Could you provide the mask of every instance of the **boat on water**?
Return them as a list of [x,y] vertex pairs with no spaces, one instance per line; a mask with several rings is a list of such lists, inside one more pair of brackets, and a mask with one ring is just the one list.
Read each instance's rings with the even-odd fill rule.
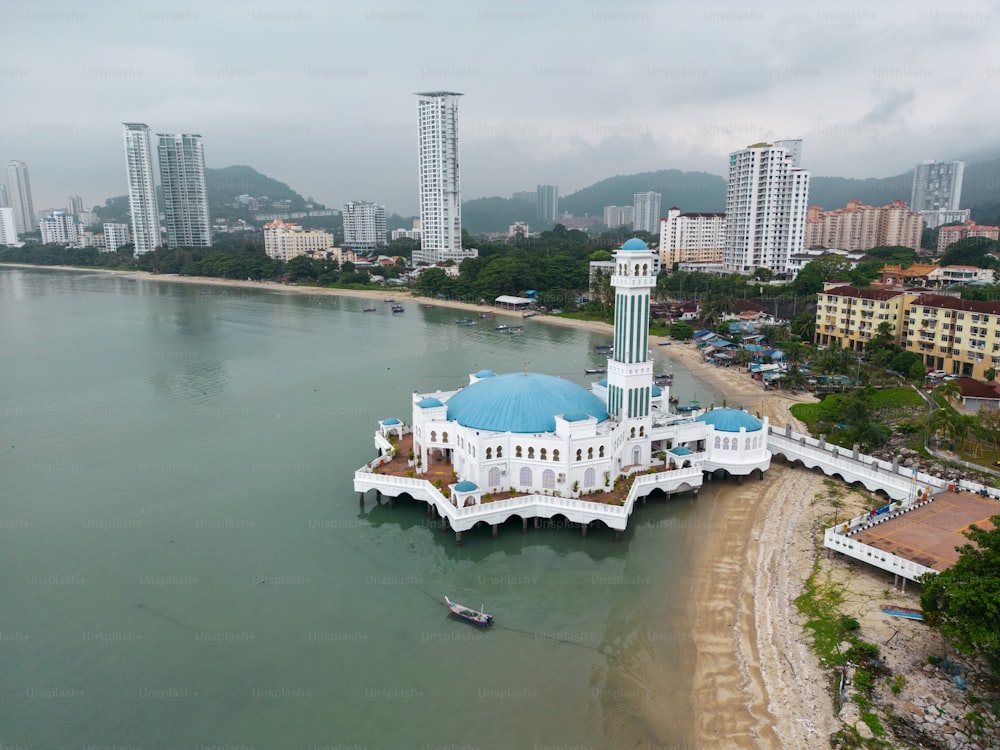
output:
[[613,348],[613,344],[596,344],[598,345],[594,345],[594,348],[598,350],[610,350]]
[[523,326],[512,326],[507,329],[506,333],[511,334],[520,334],[524,332]]
[[924,620],[922,610],[912,608],[889,605],[884,605],[881,609],[882,613],[888,614],[893,616],[920,621]]
[[367,307],[363,309],[363,312],[372,312],[376,311],[377,308],[373,307]]
[[457,603],[451,602],[446,595],[445,600],[450,612],[461,619],[481,627],[488,627],[492,625],[494,620],[493,616]]
[[510,327],[510,326],[506,324],[502,324],[495,327],[495,330],[500,331],[507,331]]
[[537,313],[533,311],[526,311],[522,313],[522,318],[528,318],[533,317],[537,315]]
[[399,313],[403,313],[405,309],[402,304],[393,304],[391,310],[393,314]]
[[479,317],[483,319],[494,318],[495,314],[491,312],[482,312],[484,313],[480,313]]
[[585,368],[585,374],[601,374],[607,372],[607,368]]
[[478,325],[476,321],[469,319],[465,318],[461,319],[455,321],[456,325],[467,326],[473,326]]
[[675,409],[677,412],[682,413],[692,412],[700,410],[700,402],[696,400],[690,400],[686,406],[676,406]]
[[665,373],[663,374],[659,374],[654,376],[654,382],[658,385],[671,385],[673,381],[673,375],[669,373]]

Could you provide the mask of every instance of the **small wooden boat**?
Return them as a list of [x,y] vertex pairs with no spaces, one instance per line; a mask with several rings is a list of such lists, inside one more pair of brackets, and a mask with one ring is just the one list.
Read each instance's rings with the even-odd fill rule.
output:
[[506,333],[511,334],[520,334],[524,332],[523,326],[514,326],[507,329]]
[[613,344],[597,344],[599,345],[594,345],[594,348],[598,350],[609,350],[613,348]]
[[920,621],[924,620],[922,610],[918,609],[889,605],[885,605],[880,609],[883,613],[898,617]]
[[585,374],[601,374],[607,372],[607,368],[585,368]]
[[491,312],[483,312],[485,313],[480,313],[479,317],[483,319],[486,319],[495,317],[495,314]]
[[376,311],[377,308],[373,307],[367,307],[363,309],[363,312],[372,312]]
[[400,304],[393,304],[391,310],[393,314],[402,313],[404,312],[404,307]]
[[492,625],[494,619],[492,615],[489,615],[479,610],[475,610],[450,601],[446,595],[445,602],[450,612],[461,619],[481,627],[488,627]]
[[477,325],[477,322],[470,319],[464,318],[455,321],[456,325],[467,326],[473,326]]
[[495,330],[500,331],[507,331],[510,327],[510,326],[506,324],[502,324],[495,327]]

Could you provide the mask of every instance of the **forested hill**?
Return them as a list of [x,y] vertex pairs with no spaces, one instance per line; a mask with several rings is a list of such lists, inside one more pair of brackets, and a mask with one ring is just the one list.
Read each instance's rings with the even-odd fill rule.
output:
[[602,217],[604,205],[632,206],[635,193],[651,191],[661,193],[661,213],[665,213],[668,208],[676,206],[687,212],[710,212],[723,211],[725,206],[726,182],[721,176],[702,172],[686,172],[674,169],[668,169],[629,175],[620,175],[604,179],[588,187],[559,199],[559,210],[577,216],[588,215]]
[[290,210],[302,210],[310,201],[316,209],[323,207],[306,199],[284,183],[260,173],[251,167],[243,165],[237,165],[216,169],[206,168],[205,172],[210,208],[220,204],[231,205],[237,197],[244,194],[257,198],[263,196],[270,198],[272,203],[287,200],[291,201]]

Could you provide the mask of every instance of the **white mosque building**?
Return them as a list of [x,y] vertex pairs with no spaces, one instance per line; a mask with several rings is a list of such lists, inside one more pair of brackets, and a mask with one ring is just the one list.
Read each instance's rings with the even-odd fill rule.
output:
[[[743,411],[726,408],[683,414],[671,413],[668,389],[654,384],[653,361],[648,346],[650,294],[655,285],[654,255],[640,239],[629,239],[616,254],[611,284],[615,290],[614,338],[606,377],[588,390],[561,377],[527,372],[496,374],[485,369],[470,376],[470,384],[458,390],[413,394],[411,426],[392,418],[382,420],[374,439],[380,457],[355,474],[355,489],[362,493],[372,488],[390,497],[405,493],[434,504],[457,532],[484,521],[495,526],[511,517],[563,515],[575,522],[603,521],[612,528],[624,530],[634,499],[659,489],[668,494],[700,488],[705,475],[745,477],[756,473],[761,480],[772,459],[767,447],[768,422]],[[412,452],[406,477],[379,472],[379,466],[394,458],[398,444],[412,434]],[[613,513],[598,497],[624,477],[633,484],[627,502]],[[452,479],[446,487],[427,481],[428,470],[443,463],[451,467]],[[490,500],[495,493],[504,493],[504,500]]]

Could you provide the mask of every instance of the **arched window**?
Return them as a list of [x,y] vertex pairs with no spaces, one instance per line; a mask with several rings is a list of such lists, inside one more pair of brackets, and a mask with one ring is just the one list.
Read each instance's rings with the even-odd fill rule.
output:
[[747,437],[745,441],[745,448],[746,450],[750,450],[751,446],[751,438]]
[[544,489],[554,489],[555,485],[555,472],[550,469],[546,469],[543,473],[542,485]]
[[554,448],[553,453],[553,459],[551,460],[558,462],[559,460],[559,450]]
[[534,448],[529,446],[528,451],[528,458],[530,459],[534,459]]
[[498,459],[502,458],[502,453],[503,449],[502,446],[497,446],[496,451],[496,455]]
[[634,427],[632,427],[630,431],[630,437],[634,439],[636,435],[636,431]]
[[430,438],[431,442],[436,442],[437,438],[437,434],[436,431],[432,431],[430,435]]
[[500,482],[500,471],[499,467],[494,466],[489,473],[488,481],[491,487],[495,487],[499,486]]
[[643,264],[642,269],[643,275],[649,274],[648,273],[648,264]]
[[521,458],[522,456],[522,446],[518,445],[516,446],[515,447],[515,457],[517,458]]
[[442,442],[444,443],[448,443],[448,433],[443,431],[442,436]]
[[721,445],[721,439],[719,436],[715,436],[714,445],[715,449],[719,449]]
[[596,473],[593,468],[589,468],[585,470],[584,481],[584,487],[592,487],[595,485],[596,477]]
[[486,449],[486,459],[491,461],[492,457],[492,448],[488,447]]
[[521,467],[519,477],[519,482],[522,487],[529,488],[533,487],[533,482],[531,469],[527,467]]
[[576,454],[576,461],[579,461],[578,462],[582,460],[582,449],[577,449]]
[[[593,447],[589,447],[588,450],[588,460],[592,460],[593,458]],[[601,448],[601,455],[603,458],[603,445]]]
[[540,460],[544,461],[547,460],[547,452],[546,448],[541,448],[540,451]]
[[639,433],[640,437],[643,437],[644,435],[644,426],[640,426]]
[[599,448],[599,457],[604,459],[605,455],[605,448],[602,444]]
[[728,451],[730,446],[730,441],[728,437],[727,437],[723,439],[723,442],[722,449]]
[[634,268],[635,272],[635,275],[638,276],[639,274],[639,268],[640,268],[639,264],[636,264]]

